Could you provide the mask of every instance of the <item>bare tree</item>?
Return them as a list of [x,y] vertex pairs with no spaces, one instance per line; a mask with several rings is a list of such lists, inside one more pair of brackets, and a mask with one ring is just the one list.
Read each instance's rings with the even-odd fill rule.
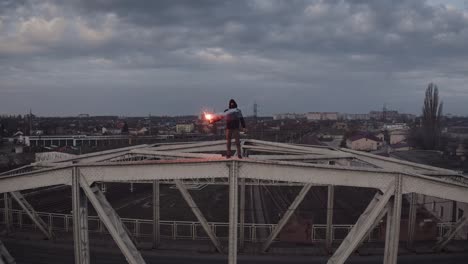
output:
[[442,113],[443,103],[439,102],[439,98],[438,89],[437,85],[430,83],[427,88],[426,91],[423,109],[422,120],[422,130],[423,144],[425,149],[434,149],[438,146],[440,142]]

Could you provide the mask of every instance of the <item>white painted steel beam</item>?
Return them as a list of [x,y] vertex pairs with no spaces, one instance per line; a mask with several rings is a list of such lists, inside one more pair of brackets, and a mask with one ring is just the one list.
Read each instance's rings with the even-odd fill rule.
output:
[[80,186],[80,174],[78,168],[73,168],[72,195],[72,201],[73,223],[74,251],[75,260],[75,264],[90,264],[90,248],[89,244],[88,223],[88,218],[87,201],[86,197],[82,192]]
[[332,225],[333,227],[333,222],[334,202],[334,186],[330,185],[329,185],[327,189],[328,189],[327,202],[327,217],[326,238],[326,248],[329,253],[332,251],[333,234]]
[[245,145],[243,148],[247,150],[254,151],[272,153],[285,153],[290,155],[295,154],[300,155],[311,154],[310,152],[305,150],[287,149],[281,149],[276,147],[266,146],[259,146],[249,145]]
[[76,157],[63,159],[55,161],[55,162],[59,163],[64,162],[69,162],[69,161],[81,163],[89,163],[107,160],[108,159],[114,158],[117,156],[123,155],[133,149],[146,148],[150,147],[152,145],[143,144],[139,145],[121,148],[103,151],[80,155]]
[[39,229],[48,239],[53,239],[54,235],[52,231],[52,228],[47,225],[39,216],[34,209],[26,199],[19,191],[17,191],[9,193],[26,213]]
[[276,227],[271,233],[266,240],[262,245],[261,250],[261,252],[266,252],[269,248],[271,244],[277,236],[278,236],[282,229],[288,222],[290,218],[294,213],[296,209],[300,204],[303,200],[310,189],[313,185],[311,184],[306,184],[301,190],[282,217],[278,223]]
[[110,234],[124,255],[128,263],[133,264],[141,264],[146,263],[134,244],[129,235],[120,218],[102,193],[96,188],[91,189],[88,183],[84,177],[80,177],[80,183],[83,190]]
[[10,213],[12,209],[10,206],[8,193],[4,193],[3,195],[4,207],[4,221],[6,229],[6,232],[9,233],[12,231],[12,224],[11,213]]
[[344,167],[328,165],[310,164],[290,162],[274,161],[258,161],[247,160],[242,161],[241,172],[241,177],[251,179],[286,181],[302,183],[309,183],[323,185],[335,185],[361,187],[374,188],[384,190],[389,183],[393,181],[393,176],[397,174],[393,172],[384,172],[380,170],[368,169],[359,169],[348,167]]
[[209,225],[206,219],[203,215],[191,196],[184,184],[180,181],[175,179],[175,183],[182,195],[184,199],[187,203],[198,220],[207,234],[214,245],[218,252],[222,253],[223,251],[222,247],[218,239]]
[[178,151],[182,152],[193,151],[197,151],[203,149],[207,147],[218,146],[223,146],[226,144],[225,140],[217,140],[215,141],[202,142],[172,145],[165,145],[152,148],[150,149],[161,151]]
[[386,157],[380,156],[365,152],[352,150],[344,148],[339,149],[346,153],[350,153],[354,154],[357,158],[361,160],[385,169],[396,170],[403,172],[408,172],[419,173],[424,174],[424,172],[438,172],[443,174],[454,175],[459,174],[452,170],[445,169],[437,167],[425,165],[417,163]]
[[385,244],[384,257],[384,264],[397,264],[398,248],[399,248],[400,228],[401,219],[402,197],[401,189],[402,183],[402,177],[400,176],[395,178],[395,193],[393,199],[389,200],[391,205],[387,214],[387,223]]
[[[241,178],[247,179],[319,184],[326,185],[336,185],[375,188],[384,190],[388,183],[392,181],[394,176],[401,173],[376,169],[336,166],[280,161],[264,161],[248,159],[242,159],[241,164]],[[227,178],[228,174],[226,164],[229,160],[221,159],[203,159],[169,160],[119,163],[107,163],[85,164],[78,165],[89,182],[101,181],[108,182],[165,180],[174,179],[202,179]],[[409,193],[413,192],[456,201],[468,203],[468,185],[451,181],[417,174],[403,173],[403,193]],[[0,192],[9,192],[60,184],[71,185],[71,165],[58,168],[45,169],[12,176],[0,176]],[[185,173],[190,170],[190,174]]]
[[150,156],[165,157],[186,158],[220,158],[223,156],[219,154],[214,154],[194,153],[185,153],[170,151],[159,151],[144,149],[138,149],[130,151],[131,154],[138,154]]
[[295,155],[249,155],[249,158],[253,159],[266,160],[278,160],[289,161],[287,160],[294,161],[308,161],[329,160],[354,159],[354,155],[346,154],[322,155],[312,154],[297,154]]
[[0,241],[0,264],[4,264],[2,263],[9,264],[16,264],[16,262],[7,249],[1,240]]
[[468,217],[464,216],[463,217],[459,219],[456,223],[443,237],[436,245],[433,249],[437,252],[439,252],[443,250],[446,246],[461,229],[463,227],[467,224],[468,224]]
[[329,147],[330,148],[324,147],[304,146],[282,143],[265,141],[250,139],[246,141],[246,147],[253,144],[255,146],[263,146],[274,147],[278,149],[288,150],[292,150],[303,151],[310,154],[318,154],[327,155],[327,154],[331,155],[336,154],[341,152],[339,151],[338,151]]
[[0,177],[0,193],[18,191],[43,187],[62,184],[67,185],[71,185],[72,167],[70,166],[65,166],[63,167],[34,171],[12,176],[4,176]]
[[339,247],[335,252],[333,256],[328,260],[327,264],[340,264],[344,263],[369,231],[384,208],[393,194],[395,190],[395,183],[391,182],[386,189],[382,195],[378,193],[376,194],[363,213],[359,218],[356,223],[342,242]]
[[111,163],[80,166],[82,174],[84,174],[89,182],[101,181],[106,182],[137,181],[146,180],[148,181],[173,179],[171,180],[210,178],[228,178],[228,169],[226,165],[228,160],[221,158],[217,160],[195,160],[191,159],[187,160],[173,160],[150,161],[121,163]]
[[386,223],[385,238],[384,259],[384,264],[389,264],[391,260],[392,255],[392,240],[394,240],[391,233],[393,228],[394,225],[395,227],[394,218],[394,202],[392,197],[388,203],[389,207],[388,208]]
[[409,196],[409,203],[410,203],[408,219],[408,231],[407,248],[412,249],[413,247],[414,238],[416,225],[417,207],[416,194],[414,193],[410,193]]
[[0,173],[0,177],[3,176],[9,176],[18,174],[22,174],[29,171],[33,170],[34,166],[31,164],[29,164],[15,169]]
[[245,179],[240,179],[240,199],[239,226],[240,233],[239,236],[239,251],[243,251],[245,243],[245,192],[246,188]]
[[387,204],[376,219],[369,230],[368,230],[366,234],[356,248],[359,248],[371,234],[371,233],[380,223],[384,216],[386,216],[389,210],[390,204],[391,203],[387,203]]
[[449,200],[457,201],[461,202],[468,203],[468,185],[444,179],[440,179],[433,177],[421,175],[407,174],[402,174],[403,180],[402,193],[417,193]]
[[225,152],[226,150],[226,143],[222,144],[224,145],[205,146],[205,147],[194,148],[185,150],[181,150],[181,152],[186,153],[192,153],[211,152]]
[[238,162],[232,161],[229,167],[229,220],[229,227],[228,250],[228,264],[237,264],[238,228],[238,182]]
[[153,210],[153,248],[158,248],[160,244],[160,184],[159,180],[155,180],[154,182],[153,180],[153,206],[152,204]]

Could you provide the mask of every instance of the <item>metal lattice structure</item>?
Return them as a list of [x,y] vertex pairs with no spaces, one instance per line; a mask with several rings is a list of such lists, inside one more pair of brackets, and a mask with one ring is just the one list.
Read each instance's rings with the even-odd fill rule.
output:
[[[159,184],[175,184],[190,207],[218,252],[228,254],[229,263],[236,263],[238,248],[244,248],[244,234],[238,234],[238,227],[243,231],[245,212],[245,185],[304,186],[260,248],[266,252],[312,186],[328,186],[328,209],[326,233],[326,245],[331,251],[334,186],[373,188],[377,193],[327,263],[344,263],[350,255],[362,242],[381,219],[387,216],[384,263],[397,263],[402,195],[416,193],[460,202],[468,203],[468,185],[462,175],[455,171],[344,149],[337,149],[329,147],[278,143],[255,140],[242,140],[243,159],[227,159],[221,155],[225,149],[225,141],[167,144],[142,145],[58,159],[43,160],[21,168],[0,174],[0,193],[4,193],[6,223],[8,227],[9,196],[13,197],[29,215],[47,237],[53,239],[53,233],[44,221],[39,220],[37,215],[19,191],[57,185],[68,185],[72,187],[73,211],[73,224],[76,263],[89,263],[89,248],[86,201],[90,201],[104,224],[129,263],[145,263],[121,220],[95,183],[102,182],[144,182],[153,184],[153,245],[156,249],[160,243]],[[229,185],[229,236],[227,249],[221,243],[187,190],[187,184],[220,184]],[[435,248],[439,251],[467,221],[464,217]],[[411,202],[410,236],[414,229],[415,207]]]

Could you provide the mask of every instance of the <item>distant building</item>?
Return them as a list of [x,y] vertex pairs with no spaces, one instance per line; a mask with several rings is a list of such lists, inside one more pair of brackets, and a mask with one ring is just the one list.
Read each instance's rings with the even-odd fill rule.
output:
[[385,140],[385,134],[383,132],[379,132],[381,133],[376,134],[377,139],[378,137],[383,143]]
[[393,131],[389,131],[390,139],[390,143],[391,145],[406,142],[408,135],[408,130],[391,130]]
[[382,144],[382,141],[378,138],[374,136],[370,135],[355,135],[357,136],[350,137],[346,142],[347,147],[354,150],[367,151],[372,151],[376,150],[380,148]]
[[348,124],[345,122],[337,122],[333,124],[333,128],[341,130],[348,130]]
[[323,113],[322,114],[322,120],[338,120],[338,112],[325,112]]
[[191,124],[177,124],[176,127],[176,131],[178,134],[187,133],[192,133],[194,131],[195,127],[193,123]]
[[405,123],[398,123],[394,124],[384,124],[383,127],[384,130],[405,130],[409,129],[408,125]]
[[307,121],[308,120],[316,121],[321,120],[321,113],[319,112],[310,112],[306,114]]
[[370,115],[368,114],[342,114],[341,117],[342,119],[347,120],[368,120],[370,119]]
[[398,111],[393,110],[389,110],[384,112],[382,111],[371,111],[369,112],[370,118],[379,120],[382,119],[387,119],[391,120],[399,118],[400,116],[398,112]]
[[293,119],[293,120],[297,119],[301,119],[305,117],[305,115],[304,114],[288,113],[281,113],[283,114],[279,114],[273,115],[273,119],[276,120]]
[[465,160],[468,155],[468,151],[467,147],[463,144],[460,143],[456,149],[456,156],[460,157],[460,159]]
[[338,120],[339,113],[337,112],[310,112],[306,114],[307,121],[308,120],[314,121],[325,120]]
[[90,115],[88,114],[80,114],[79,113],[78,118],[89,118]]

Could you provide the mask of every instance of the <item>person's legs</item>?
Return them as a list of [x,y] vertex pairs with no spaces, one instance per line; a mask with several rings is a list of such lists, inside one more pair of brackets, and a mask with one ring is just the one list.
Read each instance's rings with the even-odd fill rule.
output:
[[231,147],[232,131],[233,133],[232,129],[226,129],[226,140],[227,140],[226,144],[227,148],[227,152],[226,157],[229,158],[231,157]]
[[239,129],[235,129],[234,131],[233,129],[233,137],[234,137],[237,150],[237,154],[240,159],[242,157],[240,141],[240,133]]

